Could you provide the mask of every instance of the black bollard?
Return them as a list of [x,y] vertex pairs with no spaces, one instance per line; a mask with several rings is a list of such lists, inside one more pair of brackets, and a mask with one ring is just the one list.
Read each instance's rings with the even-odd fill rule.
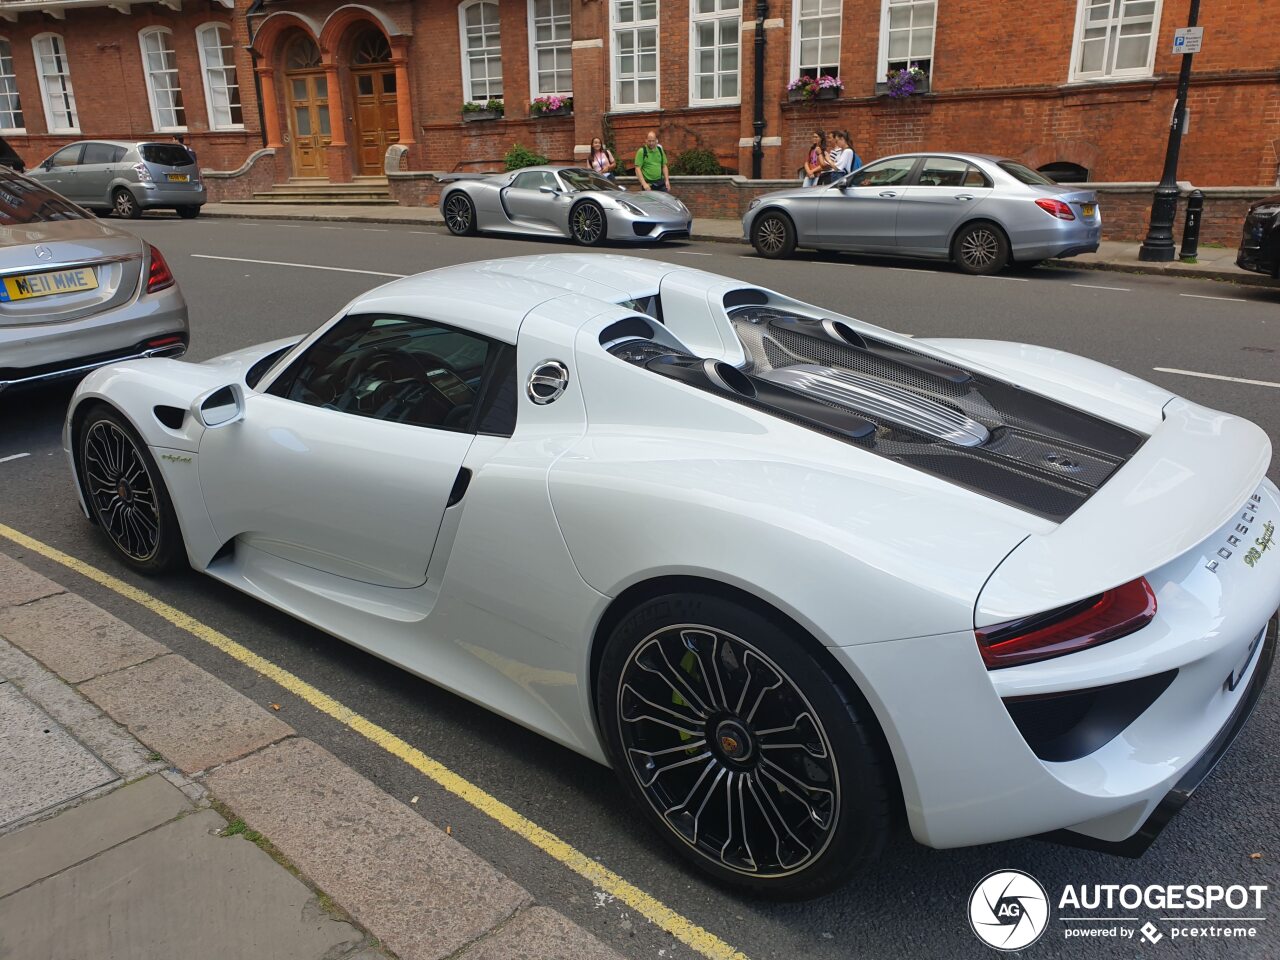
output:
[[1195,189],[1188,196],[1184,227],[1179,255],[1180,260],[1194,260],[1197,256],[1204,198],[1202,191]]

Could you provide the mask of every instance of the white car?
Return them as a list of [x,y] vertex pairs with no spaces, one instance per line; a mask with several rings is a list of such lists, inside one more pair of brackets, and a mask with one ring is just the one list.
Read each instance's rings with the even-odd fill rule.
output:
[[690,860],[722,881],[781,897],[816,895],[871,861],[902,814],[918,841],[940,849],[1055,832],[1058,839],[1135,854],[1147,845],[1241,728],[1264,683],[1276,643],[1267,623],[1280,603],[1280,493],[1265,477],[1272,450],[1263,430],[1095,362],[1031,345],[975,340],[914,340],[748,283],[672,264],[584,253],[447,266],[363,293],[312,334],[195,364],[159,358],[105,367],[86,378],[72,399],[64,435],[84,509],[128,564],[147,573],[190,566],[614,768],[642,814]]

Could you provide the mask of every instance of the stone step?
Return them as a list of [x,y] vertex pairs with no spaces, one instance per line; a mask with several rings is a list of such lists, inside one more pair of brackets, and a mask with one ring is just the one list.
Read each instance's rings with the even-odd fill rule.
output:
[[302,207],[320,205],[377,206],[399,206],[398,202],[390,198],[367,198],[343,196],[299,197],[282,197],[270,195],[259,195],[252,199],[221,201],[230,204],[264,204]]
[[366,191],[343,193],[319,192],[302,193],[289,191],[254,193],[253,198],[258,201],[277,200],[287,202],[306,202],[314,200],[329,199],[351,202],[366,200],[378,201],[391,199],[390,194]]

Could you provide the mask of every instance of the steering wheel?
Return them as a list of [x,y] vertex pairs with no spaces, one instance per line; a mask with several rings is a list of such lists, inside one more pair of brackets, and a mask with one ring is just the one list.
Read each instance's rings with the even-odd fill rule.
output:
[[332,404],[339,409],[348,410],[354,407],[359,408],[360,400],[358,394],[365,381],[367,373],[380,363],[385,363],[390,369],[386,379],[391,380],[408,378],[424,382],[426,378],[426,369],[418,366],[415,359],[406,354],[375,346],[357,357],[353,362],[346,377],[347,385],[342,394],[333,400]]

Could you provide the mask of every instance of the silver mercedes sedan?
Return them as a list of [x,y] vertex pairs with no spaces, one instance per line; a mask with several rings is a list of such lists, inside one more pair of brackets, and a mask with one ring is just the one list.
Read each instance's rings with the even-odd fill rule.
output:
[[1048,258],[1059,258],[1097,251],[1100,242],[1101,218],[1096,192],[1059,185],[1016,160],[979,154],[921,153],[897,155],[878,160],[829,185],[776,191],[753,200],[743,219],[744,236],[763,258],[789,257],[797,247],[953,261],[963,272],[989,275],[1011,265],[1032,266]]
[[135,235],[96,219],[92,214],[23,175],[0,168],[0,391],[76,376],[107,363],[152,356],[178,356],[186,352],[189,336],[187,305],[160,250]]

